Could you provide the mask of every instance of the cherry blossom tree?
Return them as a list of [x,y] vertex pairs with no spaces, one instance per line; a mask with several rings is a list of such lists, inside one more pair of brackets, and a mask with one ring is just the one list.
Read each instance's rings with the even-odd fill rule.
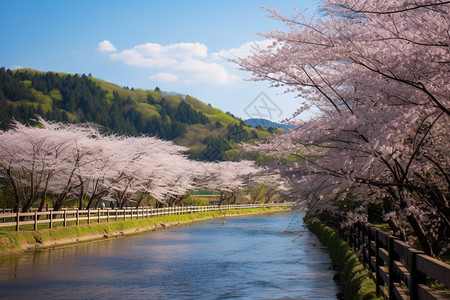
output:
[[1,176],[5,177],[15,196],[15,211],[27,211],[40,197],[42,201],[41,207],[46,196],[52,196],[55,211],[61,209],[67,199],[79,198],[81,209],[84,198],[89,199],[87,208],[95,207],[103,199],[115,201],[120,208],[130,202],[138,205],[144,196],[150,195],[163,202],[163,194],[180,195],[194,187],[185,180],[181,180],[189,171],[192,164],[182,153],[187,149],[170,142],[151,137],[123,137],[112,135],[105,136],[100,134],[96,128],[91,125],[80,125],[56,123],[51,123],[39,118],[38,122],[41,126],[33,127],[15,123],[11,129],[0,133],[0,156]]
[[299,12],[292,18],[283,17],[278,11],[269,9],[273,18],[283,21],[289,26],[287,32],[276,31],[262,35],[275,41],[271,47],[264,49],[255,48],[251,56],[235,61],[245,70],[252,71],[254,80],[269,80],[273,86],[279,86],[306,99],[294,117],[314,107],[319,113],[308,121],[297,122],[297,128],[282,136],[277,136],[268,145],[261,145],[259,149],[283,155],[292,154],[298,158],[294,164],[281,166],[282,171],[295,185],[311,212],[335,211],[351,192],[361,195],[360,206],[347,213],[348,220],[367,219],[369,205],[376,204],[382,208],[385,217],[396,234],[403,238],[405,226],[412,228],[424,251],[432,255],[441,255],[447,246],[450,227],[449,217],[450,158],[448,154],[450,106],[449,88],[450,60],[449,52],[450,4],[445,1],[430,0],[410,1],[329,0],[321,7],[328,13],[325,18],[308,20]]
[[253,161],[242,160],[237,162],[226,161],[222,162],[210,163],[206,165],[208,172],[206,173],[212,175],[206,183],[206,187],[210,190],[217,192],[220,195],[219,204],[220,205],[226,202],[230,203],[234,203],[239,195],[244,189],[248,189],[255,177],[262,171],[261,168],[257,167]]
[[11,129],[0,133],[0,156],[1,176],[6,179],[16,198],[15,209],[27,211],[41,198],[41,209],[47,196],[53,198],[53,209],[60,210],[68,199],[79,199],[78,207],[82,209],[87,199],[87,208],[95,208],[102,201],[110,201],[120,208],[131,205],[138,207],[144,199],[150,197],[156,200],[158,205],[176,205],[194,189],[210,189],[221,193],[222,197],[221,201],[228,200],[236,196],[240,189],[248,186],[251,177],[260,170],[251,162],[246,161],[238,162],[210,163],[189,160],[184,153],[188,150],[171,142],[147,136],[133,137],[110,135],[101,135],[93,124],[78,125],[47,122],[38,117],[39,126],[35,127],[15,123]]
[[[21,206],[23,211],[28,211],[38,198],[45,199],[47,193],[58,191],[57,207],[62,203],[72,187],[72,180],[77,169],[84,163],[82,160],[86,153],[83,149],[83,138],[93,131],[89,128],[79,127],[75,130],[68,130],[65,125],[47,122],[42,119],[37,119],[44,128],[25,126],[15,121],[11,129],[0,133],[0,150],[1,175],[6,178],[13,191],[15,199],[15,205],[14,210],[18,212]],[[39,205],[41,210],[44,202]]]
[[269,170],[264,170],[264,172],[257,177],[254,182],[250,190],[251,195],[252,203],[267,203],[275,201],[276,199],[280,199],[284,200],[288,199],[287,194],[290,190],[289,182],[279,173],[269,173],[268,174]]
[[85,199],[89,200],[85,208],[88,209],[97,207],[101,200],[108,194],[109,190],[108,183],[113,179],[110,179],[118,173],[117,168],[120,168],[117,157],[120,152],[116,150],[114,141],[118,138],[114,136],[98,136],[97,138],[91,141],[91,145],[97,144],[97,151],[93,152],[91,155],[96,157],[96,159],[92,159],[90,164],[83,166],[86,170],[77,174],[77,184],[73,191],[73,195],[79,199],[79,209],[83,209]]
[[157,153],[153,147],[153,153],[145,156],[148,162],[141,165],[147,168],[148,165],[153,164],[152,169],[147,169],[147,175],[142,178],[143,180],[141,185],[142,191],[157,200],[160,205],[174,206],[179,204],[184,196],[192,189],[195,189],[195,185],[193,184],[192,177],[196,170],[199,163],[187,159],[183,153],[188,149],[175,145],[170,142],[165,142],[166,151],[162,148]]

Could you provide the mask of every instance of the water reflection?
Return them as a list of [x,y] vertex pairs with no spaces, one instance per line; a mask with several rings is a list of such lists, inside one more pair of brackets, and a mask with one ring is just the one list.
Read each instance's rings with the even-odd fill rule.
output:
[[97,299],[101,298],[116,299],[122,298],[137,299],[227,299],[231,298],[260,299],[333,299],[338,291],[335,283],[332,279],[333,271],[329,270],[331,263],[325,250],[312,245],[318,244],[317,238],[306,230],[302,236],[303,229],[299,224],[287,234],[282,232],[296,214],[292,213],[277,213],[263,216],[227,219],[226,225],[222,225],[222,220],[216,220],[128,237],[84,244],[58,249],[25,254],[14,261],[0,263],[0,293],[6,299],[41,299],[45,298],[62,299],[84,298]]

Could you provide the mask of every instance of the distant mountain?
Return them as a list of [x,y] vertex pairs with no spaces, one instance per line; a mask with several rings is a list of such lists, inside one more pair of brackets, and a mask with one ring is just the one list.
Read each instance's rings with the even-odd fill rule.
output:
[[267,129],[250,127],[242,120],[187,95],[172,92],[168,93],[156,88],[152,90],[146,90],[123,87],[86,75],[45,72],[27,69],[7,70],[3,66],[0,70],[0,129],[7,129],[12,119],[25,123],[31,123],[37,114],[48,120],[71,123],[86,122],[94,122],[104,131],[118,134],[136,136],[143,134],[154,136],[168,140],[174,140],[177,144],[190,148],[189,154],[192,158],[211,161],[240,159],[242,154],[238,143],[264,139],[272,134]]
[[264,128],[276,128],[278,127],[285,130],[291,129],[296,127],[291,125],[279,123],[264,119],[256,118],[251,118],[253,119],[248,119],[244,121],[250,126],[255,128],[258,126],[260,126]]

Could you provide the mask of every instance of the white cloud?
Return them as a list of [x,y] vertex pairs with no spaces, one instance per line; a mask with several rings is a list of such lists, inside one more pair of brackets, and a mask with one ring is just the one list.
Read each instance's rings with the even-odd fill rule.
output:
[[184,59],[188,59],[194,57],[207,57],[207,53],[208,49],[205,45],[198,42],[194,43],[184,43],[172,44],[167,46],[163,46],[163,50],[170,56],[176,58]]
[[181,60],[189,59],[199,57],[207,57],[207,48],[204,44],[198,43],[181,43],[166,45],[162,45],[154,43],[148,43],[136,46],[131,49],[124,50],[118,53],[111,54],[111,58],[114,60],[119,60],[123,61],[129,65],[141,67],[170,67],[176,65]]
[[178,77],[176,74],[170,73],[160,73],[150,76],[150,79],[153,79],[162,82],[176,82],[178,81]]
[[223,65],[215,63],[206,62],[199,60],[188,59],[181,62],[174,67],[174,69],[184,72],[188,76],[183,82],[189,84],[193,84],[205,82],[211,82],[224,85],[228,84],[240,78],[229,74]]
[[168,67],[177,63],[177,61],[169,57],[161,57],[144,55],[140,49],[135,47],[136,48],[121,51],[120,53],[115,53],[110,56],[112,60],[118,60],[122,61],[131,66],[144,67],[152,68],[157,67]]
[[217,62],[213,62],[208,54],[208,49],[206,45],[197,42],[195,43],[179,43],[164,45],[153,43],[147,43],[134,46],[133,48],[110,54],[112,60],[122,61],[131,66],[144,68],[161,69],[161,72],[149,77],[152,79],[167,82],[181,82],[187,84],[195,84],[208,82],[225,85],[240,78],[236,76],[230,75],[225,67]]
[[229,84],[241,78],[233,74],[236,70],[236,66],[227,62],[224,58],[232,59],[239,57],[245,57],[251,54],[253,48],[267,49],[271,47],[278,47],[273,40],[252,41],[244,44],[236,48],[226,49],[209,54],[207,46],[199,42],[193,43],[175,43],[166,45],[162,45],[157,43],[148,43],[137,45],[131,48],[116,52],[116,48],[108,40],[99,43],[99,50],[104,52],[108,51],[113,52],[110,56],[111,60],[121,61],[130,66],[153,69],[155,75],[149,76],[150,79],[166,82],[177,82],[187,84],[210,83],[225,85]]
[[236,48],[226,49],[220,50],[222,51],[212,53],[211,56],[214,60],[244,58],[248,56],[251,55],[253,49],[257,48],[266,49],[271,46],[277,46],[274,40],[267,39],[260,41],[254,41],[248,42]]
[[102,40],[98,45],[98,50],[101,52],[115,52],[116,50],[115,46],[109,41],[107,40]]
[[12,70],[23,69],[24,67],[20,65],[14,65],[9,68]]

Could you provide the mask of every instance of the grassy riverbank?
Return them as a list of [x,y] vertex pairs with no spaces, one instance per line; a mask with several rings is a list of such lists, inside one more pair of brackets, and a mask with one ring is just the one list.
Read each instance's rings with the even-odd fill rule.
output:
[[0,231],[0,257],[5,257],[22,253],[24,251],[39,248],[51,247],[118,236],[127,235],[179,225],[194,222],[210,219],[252,214],[260,214],[279,211],[286,210],[286,207],[265,207],[263,208],[240,209],[234,210],[205,212],[189,214],[165,216],[145,219],[121,221],[88,225],[67,227],[65,228],[49,229],[34,231],[22,231],[18,232],[12,231]]
[[331,259],[338,272],[339,284],[343,293],[344,299],[360,299],[364,300],[379,299],[383,299],[375,296],[375,284],[372,279],[370,279],[368,272],[358,260],[346,242],[339,237],[333,229],[313,219],[307,220],[307,222],[309,229],[328,245]]

